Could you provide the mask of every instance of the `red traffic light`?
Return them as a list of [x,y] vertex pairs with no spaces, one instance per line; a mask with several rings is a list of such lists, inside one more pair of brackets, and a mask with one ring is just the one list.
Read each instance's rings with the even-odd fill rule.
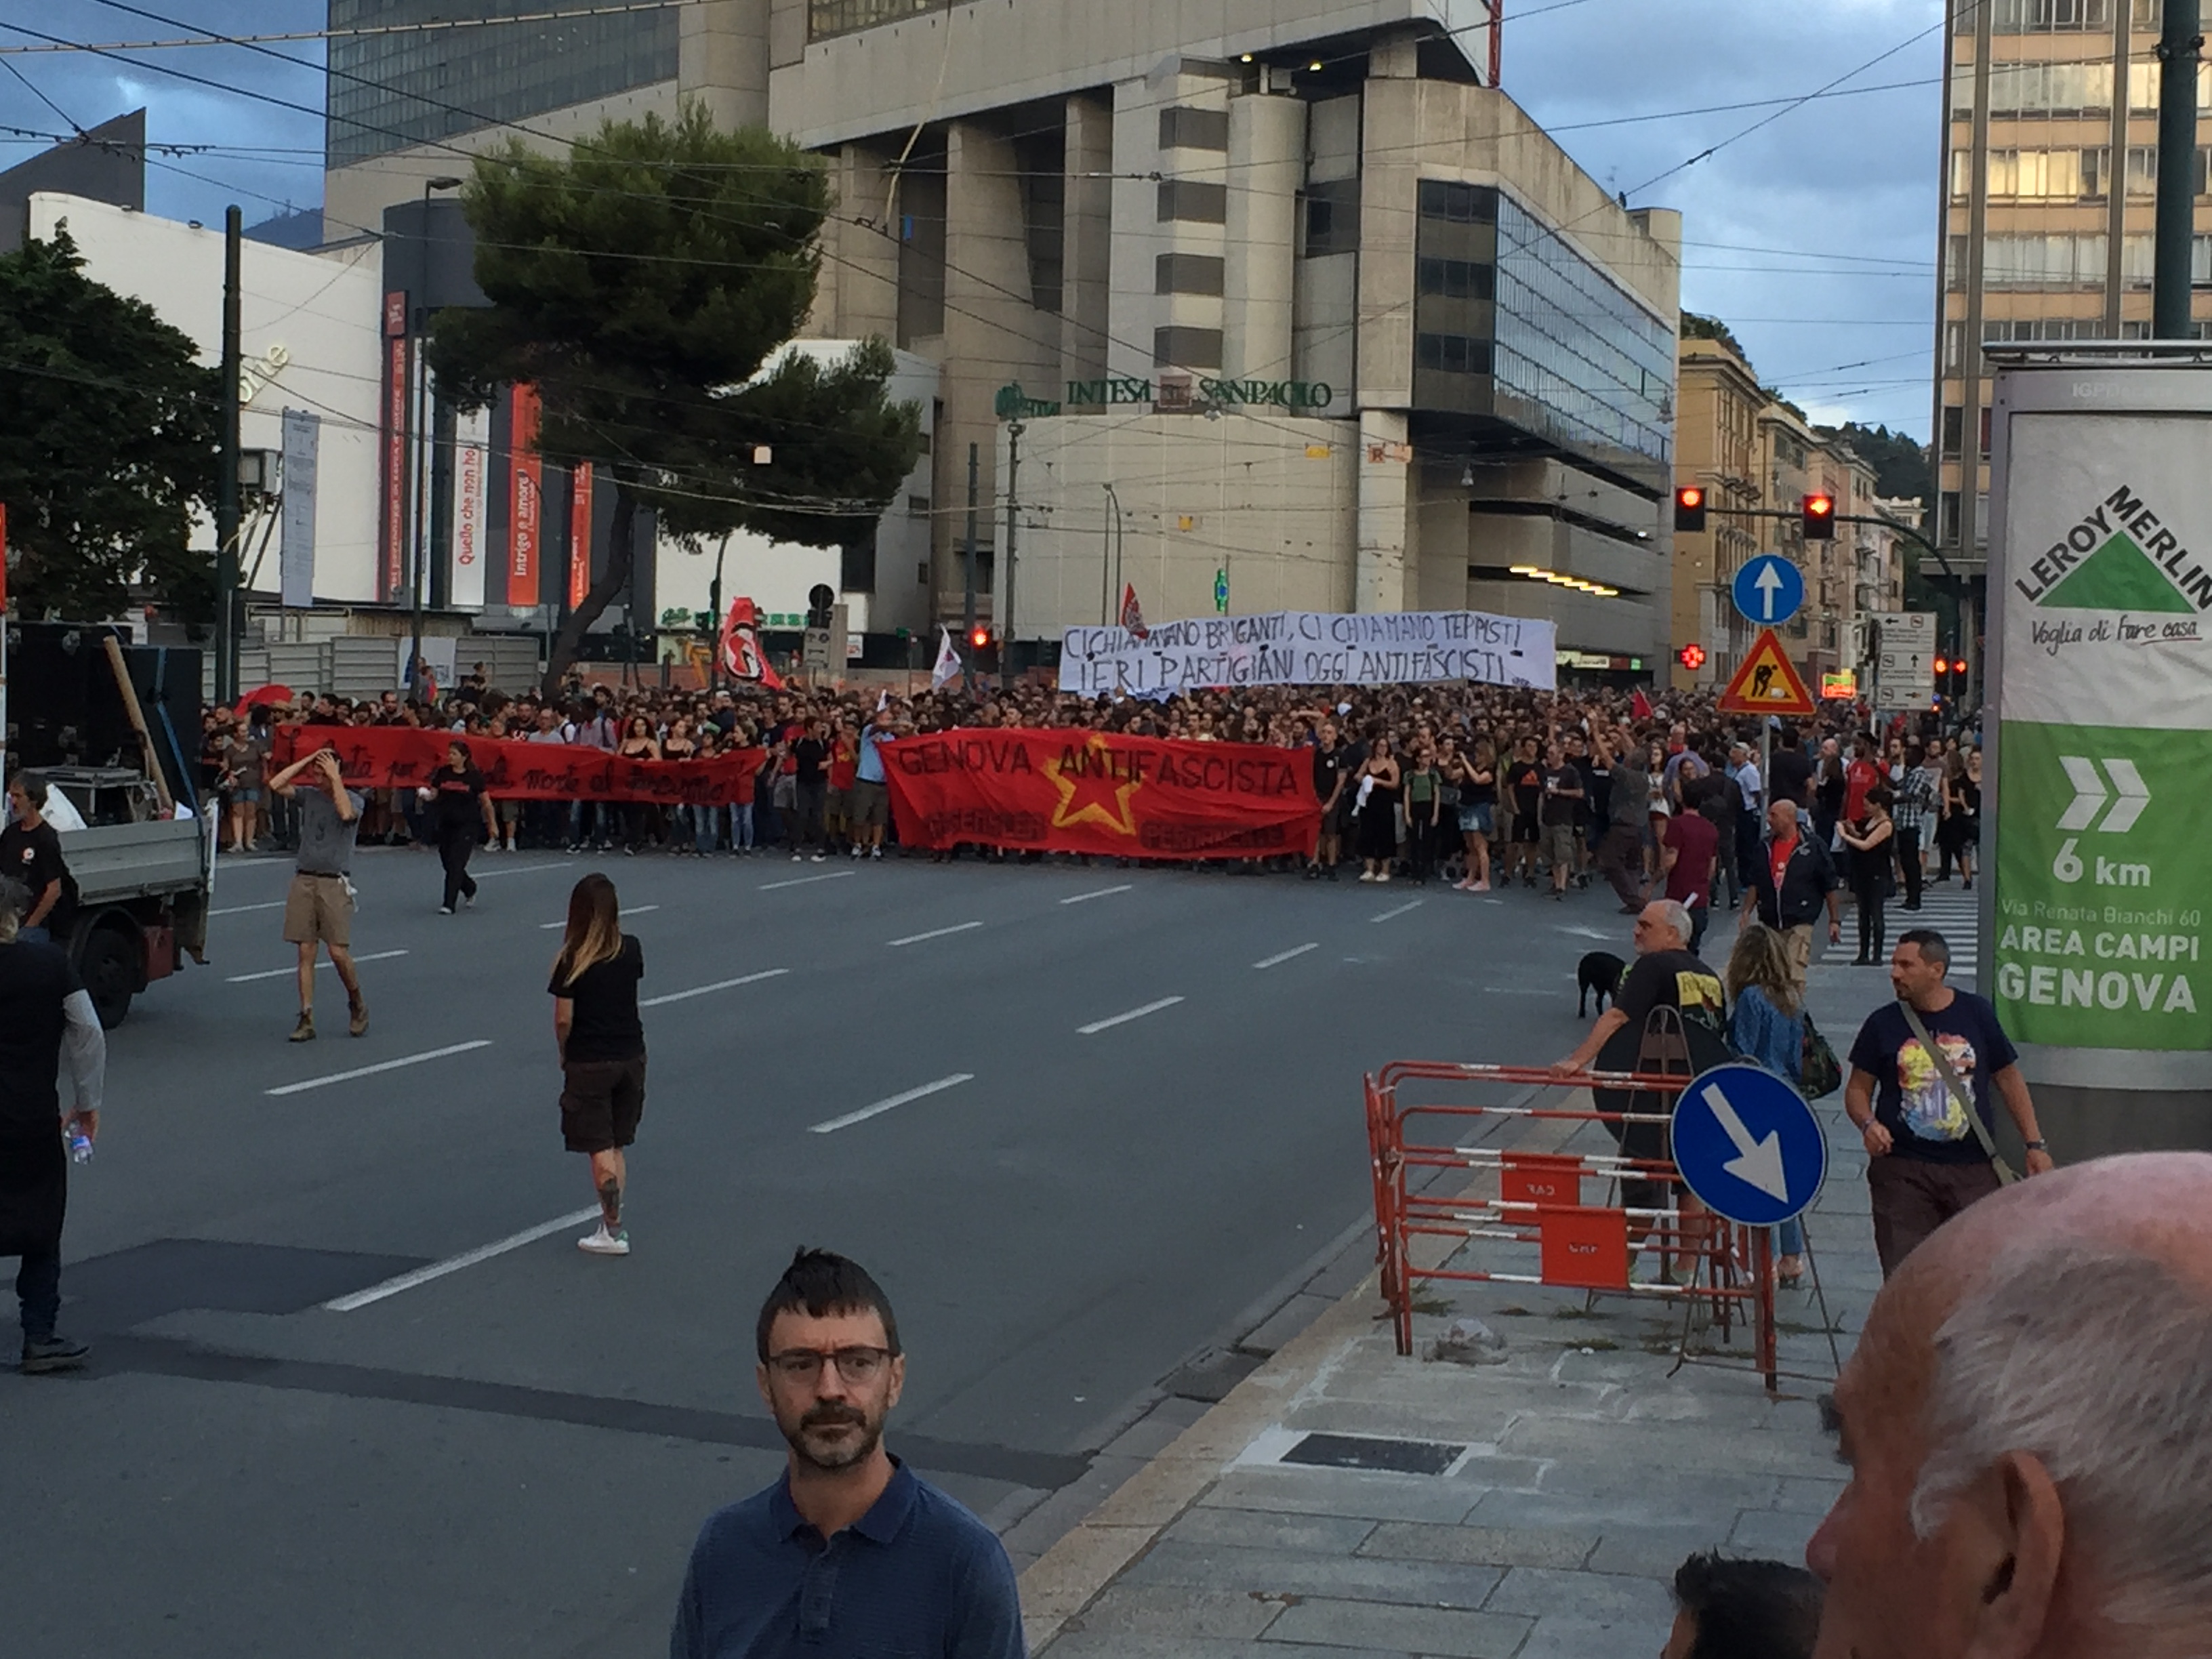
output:
[[1692,485],[1681,488],[1677,493],[1678,502],[1685,507],[1695,508],[1704,505],[1705,493],[1701,487]]
[[1805,495],[1802,506],[1802,532],[1808,540],[1832,540],[1834,535],[1836,505],[1833,496],[1824,494]]
[[989,646],[991,635],[988,629],[979,626],[971,630],[969,636],[969,643],[974,649],[980,651]]
[[1684,533],[1701,533],[1705,530],[1706,493],[1702,486],[1692,484],[1678,487],[1674,494],[1674,517],[1675,531]]
[[1678,653],[1678,659],[1686,668],[1694,672],[1701,668],[1707,659],[1707,653],[1701,644],[1692,642],[1682,647]]

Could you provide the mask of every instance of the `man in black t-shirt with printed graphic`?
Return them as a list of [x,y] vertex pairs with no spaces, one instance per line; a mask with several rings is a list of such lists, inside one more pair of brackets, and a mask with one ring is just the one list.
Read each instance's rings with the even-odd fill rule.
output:
[[[1953,1215],[1998,1189],[2000,1182],[1984,1136],[1993,1133],[1992,1090],[2001,1097],[2027,1147],[2026,1174],[2035,1176],[2053,1168],[2014,1050],[1987,1000],[1946,984],[1950,949],[1941,933],[1917,928],[1899,936],[1893,956],[1890,977],[1899,1000],[1876,1009],[1866,1020],[1851,1048],[1844,1104],[1870,1155],[1868,1172],[1876,1249],[1887,1279],[1920,1242]],[[1980,1133],[1905,1013],[1908,1005],[1973,1103]]]

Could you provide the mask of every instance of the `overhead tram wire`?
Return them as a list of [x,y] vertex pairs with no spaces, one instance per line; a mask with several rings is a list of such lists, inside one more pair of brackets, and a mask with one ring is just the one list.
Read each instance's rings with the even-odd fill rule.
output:
[[[1782,109],[1726,140],[1669,172],[1680,171],[1681,166],[1687,166],[1712,154],[1787,113],[1820,97],[1834,94],[1842,85],[1868,68],[1901,50],[1929,32],[1925,30],[1879,55],[1867,64],[1829,82],[1826,87],[1793,99]],[[568,143],[571,148],[580,148],[583,141],[562,139],[555,135],[542,134],[519,123],[501,120],[486,116],[481,112],[469,110],[463,106],[445,104],[441,100],[428,98],[369,78],[344,75],[341,77],[356,80],[380,89],[396,92],[402,95],[459,114],[484,126],[501,126],[552,142]],[[229,91],[312,115],[319,115],[325,113],[269,94],[259,93],[248,89],[223,87],[184,71],[170,69],[164,65],[149,64],[145,66],[180,79],[211,87],[218,90]],[[337,117],[348,124],[360,129],[397,139],[408,147],[430,148],[447,151],[472,161],[478,159],[475,152],[461,150],[457,147],[434,140],[428,141],[419,140],[404,134],[352,118]],[[1012,299],[1026,302],[1029,296],[971,272],[946,262],[947,271],[962,275]],[[988,318],[957,306],[950,307],[955,314],[963,315],[991,327],[1004,330],[1006,326],[1004,319]],[[185,27],[142,9],[120,4],[118,0],[103,0],[103,3],[168,23],[173,27]],[[1570,229],[1611,204],[1607,201],[1559,227],[1556,230]],[[1109,339],[1141,356],[1149,355],[1149,349],[1133,342],[1118,339],[1109,334]],[[58,37],[46,35],[38,31],[26,28],[20,25],[8,25],[20,32],[47,41],[58,41]],[[822,249],[824,255],[835,262],[859,267],[856,262],[847,259],[830,249]],[[1054,337],[1048,340],[1041,335],[1032,337],[1033,342],[1042,347],[1057,347],[1057,332],[1055,329]],[[1361,321],[1369,319],[1356,319],[1330,332],[1332,336],[1360,325]],[[303,64],[301,60],[283,53],[271,52],[267,54],[293,64]],[[1405,309],[1405,305],[1395,305],[1388,309],[1389,313]],[[100,55],[116,56],[112,52],[101,52]],[[1737,267],[1726,267],[1729,269],[1748,270],[1756,268]],[[240,44],[234,40],[226,40],[227,44]],[[705,215],[710,221],[720,216]],[[667,258],[676,256],[644,256]],[[1348,59],[1359,54],[1344,54]],[[731,263],[711,261],[704,263],[726,264]],[[1295,433],[1297,428],[1284,428]],[[611,193],[620,194],[632,193],[617,191]],[[1273,422],[1266,422],[1269,424],[1280,424]],[[1021,330],[1012,331],[1019,335]],[[86,48],[98,52],[99,48]],[[312,64],[302,65],[313,69]]]

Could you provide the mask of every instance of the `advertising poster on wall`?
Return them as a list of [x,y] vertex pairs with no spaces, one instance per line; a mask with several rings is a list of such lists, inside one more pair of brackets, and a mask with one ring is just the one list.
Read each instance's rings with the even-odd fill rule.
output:
[[1999,618],[1997,821],[1990,987],[2006,1029],[2020,1043],[2078,1052],[2072,1070],[2114,1089],[2195,1087],[2212,1079],[2212,975],[2203,909],[2212,900],[2212,842],[2203,823],[2203,780],[2212,770],[2212,643],[2203,618],[2212,607],[2212,476],[2203,465],[2203,422],[2100,411],[2015,414],[2010,422],[2002,560],[1990,600]]
[[571,472],[567,603],[571,610],[580,606],[588,594],[592,579],[592,548],[593,511],[593,468],[589,462],[576,464]]
[[287,408],[282,414],[283,459],[279,570],[280,605],[289,609],[305,609],[313,605],[319,447],[320,416],[313,411]]
[[531,607],[540,604],[542,547],[543,463],[536,447],[540,418],[539,398],[534,386],[524,385],[511,388],[511,481],[506,601],[510,607]]
[[452,527],[449,589],[455,607],[480,610],[487,601],[486,560],[489,517],[489,410],[461,410],[455,416],[450,519]]

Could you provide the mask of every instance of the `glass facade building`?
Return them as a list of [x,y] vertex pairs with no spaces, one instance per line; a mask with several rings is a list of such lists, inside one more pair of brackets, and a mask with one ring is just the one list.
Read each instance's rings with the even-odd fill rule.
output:
[[1425,179],[1419,188],[1416,256],[1414,404],[1419,410],[1493,416],[1603,465],[1639,478],[1660,477],[1671,464],[1670,397],[1674,380],[1674,331],[1516,200],[1493,187]]
[[398,26],[392,33],[336,36],[329,41],[325,164],[335,168],[404,148],[676,78],[678,72],[679,23],[677,7],[547,21],[410,30],[404,25],[451,21],[459,12],[484,19],[551,10],[544,0],[479,0],[458,9],[451,0],[329,0],[328,20],[332,30]]

